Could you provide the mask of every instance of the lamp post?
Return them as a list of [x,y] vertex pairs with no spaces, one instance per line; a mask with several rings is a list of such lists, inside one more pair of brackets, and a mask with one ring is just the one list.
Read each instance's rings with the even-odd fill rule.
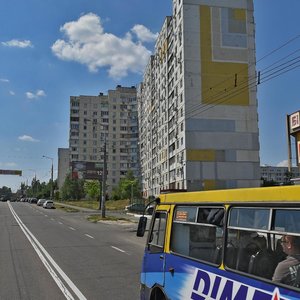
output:
[[50,159],[52,163],[51,164],[51,186],[50,195],[50,199],[53,200],[53,158],[43,155],[42,157],[48,159]]

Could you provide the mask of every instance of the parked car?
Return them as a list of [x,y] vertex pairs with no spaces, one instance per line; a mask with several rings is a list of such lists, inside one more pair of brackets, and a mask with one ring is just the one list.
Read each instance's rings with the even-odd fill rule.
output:
[[52,200],[48,200],[43,204],[43,208],[54,208],[54,204]]
[[145,205],[143,204],[138,203],[135,203],[131,204],[125,207],[125,211],[130,212],[143,213],[145,208]]
[[37,203],[38,206],[43,206],[43,204],[48,200],[44,199],[39,199]]
[[30,198],[29,203],[35,203],[36,204],[38,200],[36,199],[38,198]]

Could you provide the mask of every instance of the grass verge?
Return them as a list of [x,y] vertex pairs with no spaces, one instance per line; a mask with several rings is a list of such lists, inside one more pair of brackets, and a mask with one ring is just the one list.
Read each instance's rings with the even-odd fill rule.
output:
[[125,218],[119,218],[111,216],[107,216],[104,218],[103,219],[101,215],[95,214],[97,215],[91,215],[87,217],[87,220],[91,222],[95,223],[99,221],[124,221],[129,222],[131,221]]
[[67,207],[62,204],[56,204],[56,208],[57,208],[66,212],[72,212],[70,213],[75,212],[79,212],[79,210],[74,208]]
[[[60,202],[62,206],[64,203],[67,204],[85,208],[93,209],[97,210],[99,207],[99,202],[97,201],[88,200],[85,200],[81,201],[72,201]],[[124,199],[126,200],[115,200],[117,201],[110,200],[105,202],[105,206],[107,210],[124,210],[126,205],[130,204],[128,199]]]

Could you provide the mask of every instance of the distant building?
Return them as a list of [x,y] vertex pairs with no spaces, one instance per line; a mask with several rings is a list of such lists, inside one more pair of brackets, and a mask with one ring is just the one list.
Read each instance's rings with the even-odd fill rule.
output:
[[253,0],[213,0],[173,0],[173,15],[166,18],[156,42],[155,53],[150,59],[144,73],[143,81],[138,89],[138,103],[140,138],[140,149],[143,193],[145,197],[159,194],[162,189],[185,189],[189,191],[215,189],[247,187],[255,187],[260,185],[260,172],[257,106],[255,76],[255,24],[253,20]]
[[[261,171],[261,178],[266,181],[272,181],[280,184],[282,183],[286,183],[288,179],[287,177],[288,173],[288,167],[267,166],[262,166],[260,167]],[[291,178],[299,178],[300,176],[300,172],[298,167],[292,167],[291,170],[292,175]]]
[[57,178],[58,186],[59,190],[63,186],[65,179],[67,175],[70,171],[70,155],[69,148],[58,148],[58,174]]
[[69,138],[70,160],[71,171],[74,176],[93,179],[101,179],[104,169],[104,154],[106,149],[107,167],[107,179],[106,184],[109,195],[113,188],[118,185],[121,178],[125,177],[128,171],[131,170],[136,178],[140,177],[138,142],[138,129],[137,110],[136,87],[123,87],[118,85],[115,90],[109,90],[107,95],[101,93],[97,96],[70,96],[70,134]]

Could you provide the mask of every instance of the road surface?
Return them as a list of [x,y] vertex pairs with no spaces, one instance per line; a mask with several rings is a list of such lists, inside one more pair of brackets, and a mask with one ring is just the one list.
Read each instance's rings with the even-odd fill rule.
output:
[[113,222],[91,223],[86,220],[87,213],[69,213],[56,209],[47,210],[34,204],[18,202],[0,202],[0,299],[6,300],[17,299],[27,300],[44,299],[101,299],[111,300],[118,299],[130,300],[139,299],[139,279],[145,242],[145,238],[138,238],[135,234],[137,223],[119,223]]

